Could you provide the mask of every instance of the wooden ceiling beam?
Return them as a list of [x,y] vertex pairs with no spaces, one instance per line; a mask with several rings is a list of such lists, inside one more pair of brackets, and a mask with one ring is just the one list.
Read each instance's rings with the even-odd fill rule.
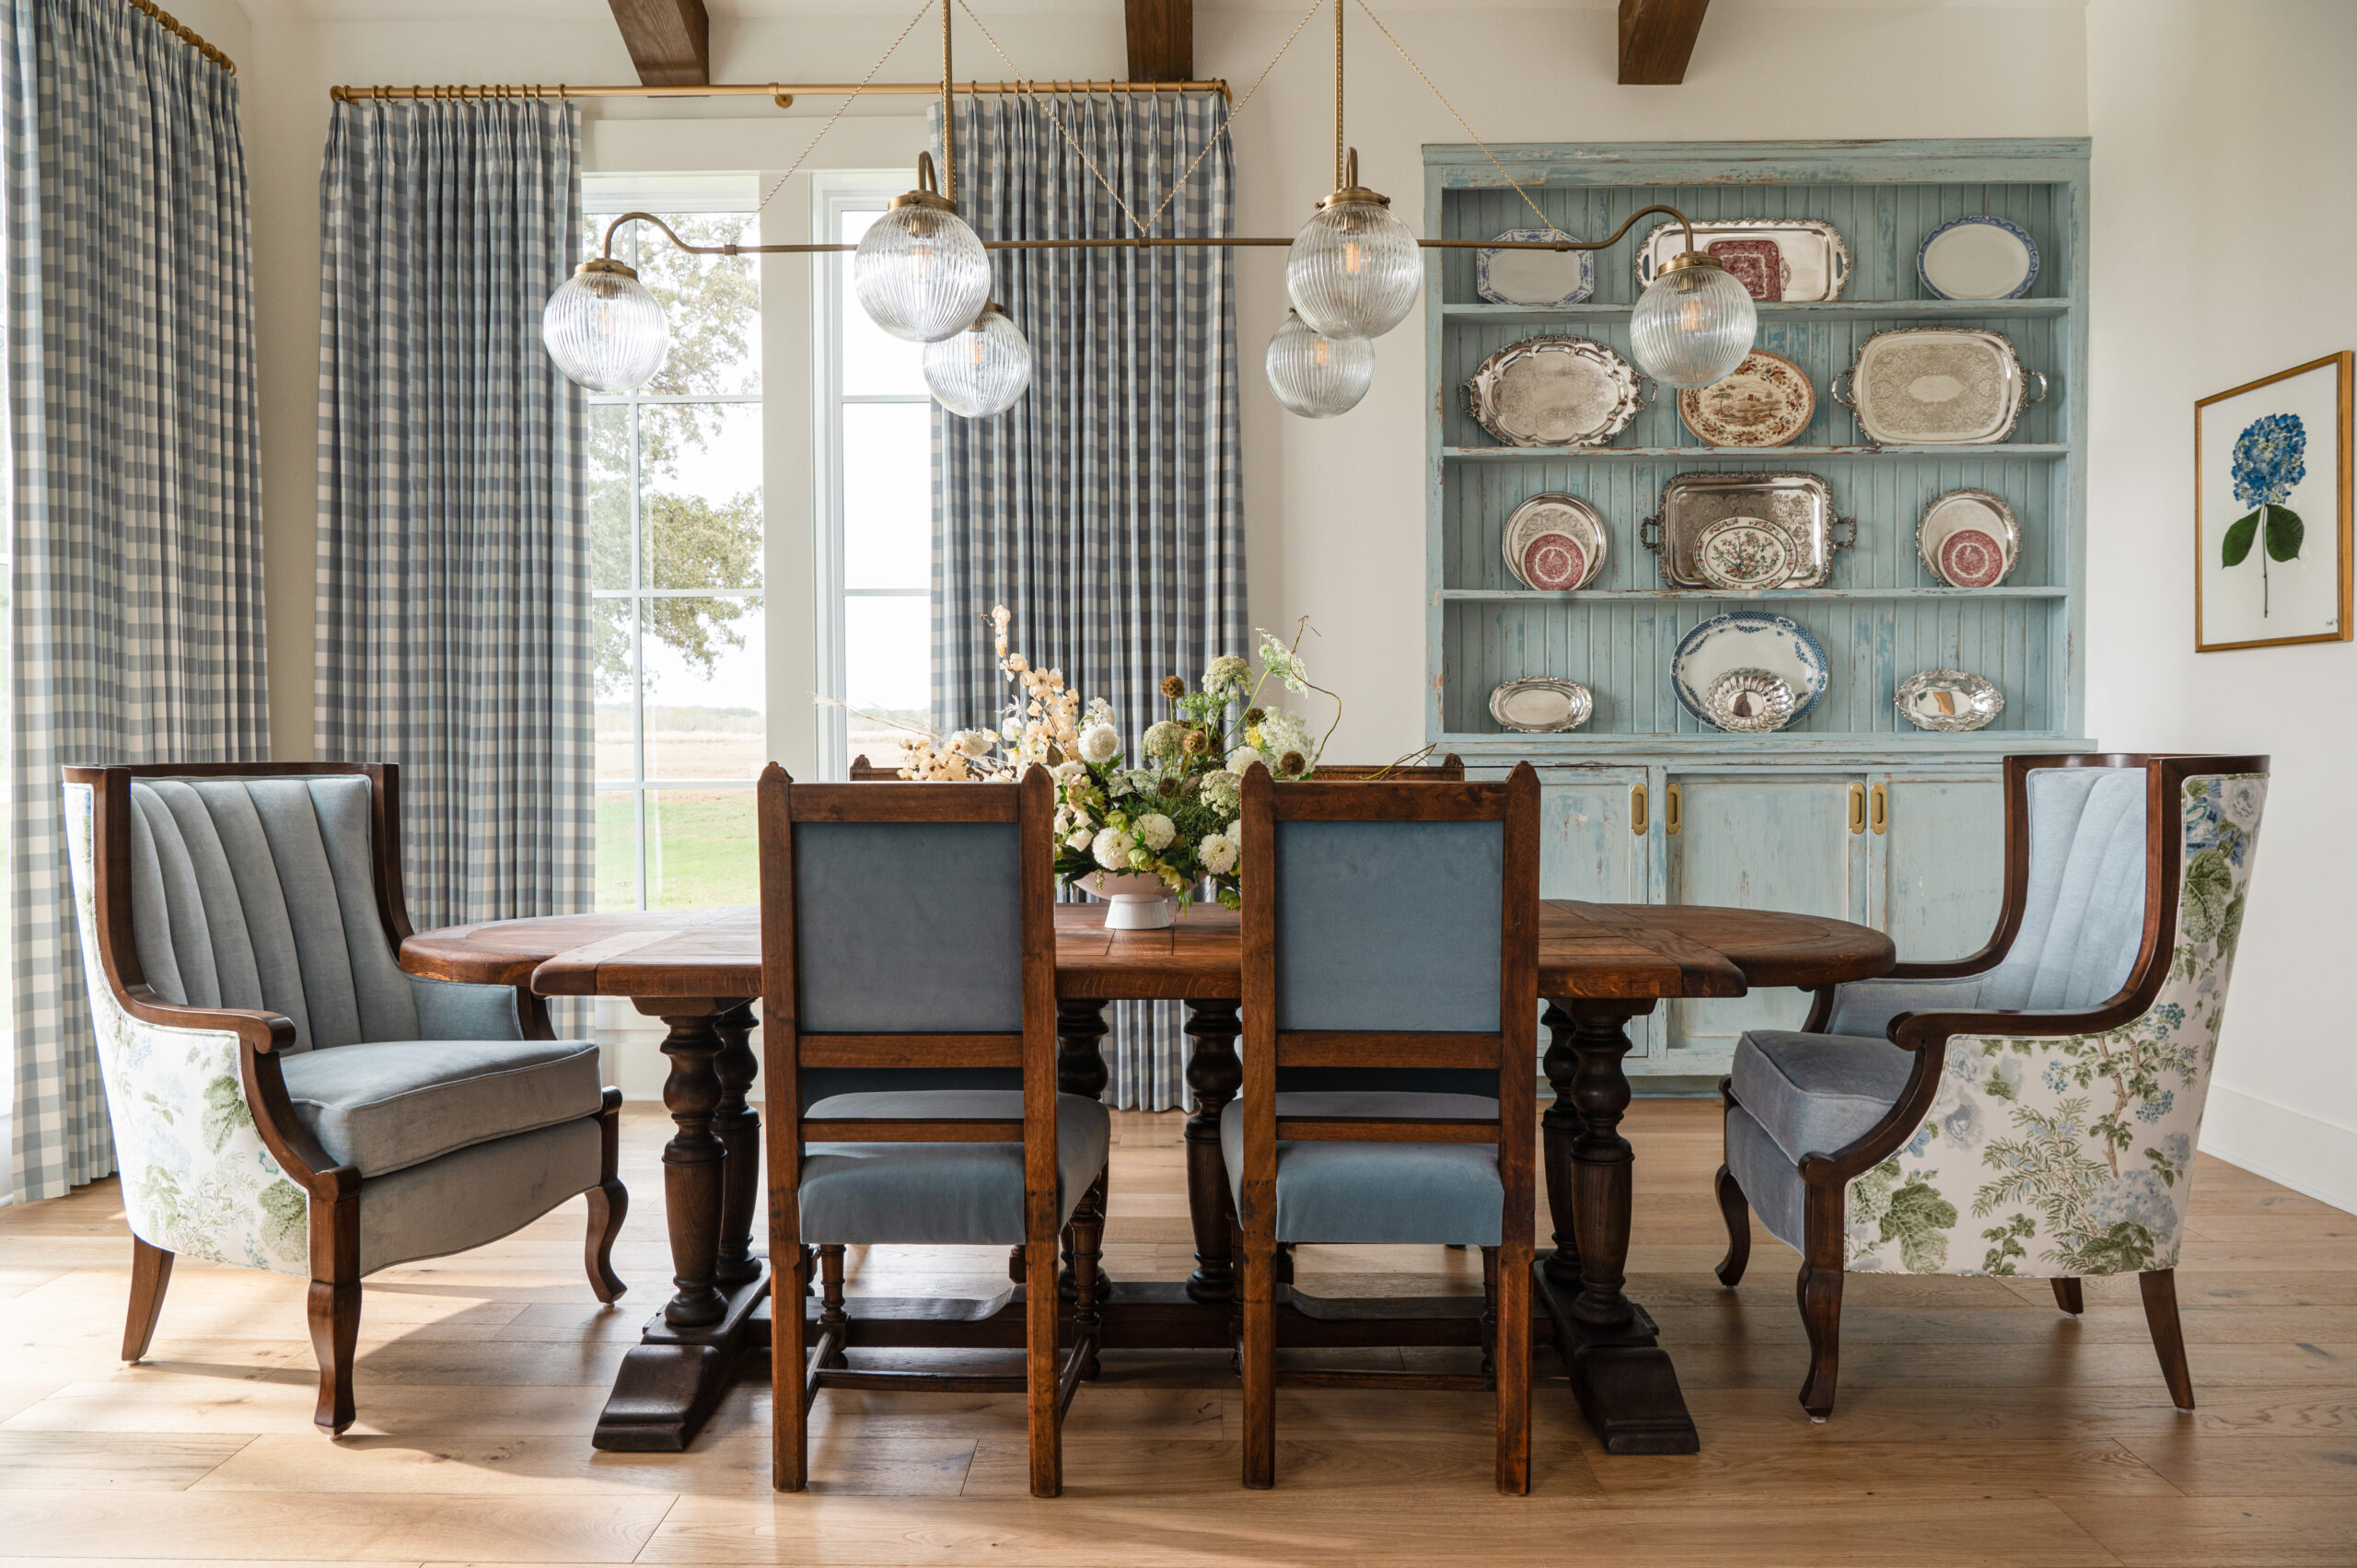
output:
[[1710,0],[1619,0],[1619,84],[1623,85],[1678,85],[1682,82]]
[[608,0],[643,86],[676,87],[709,85],[709,21],[703,0]]
[[1181,82],[1193,80],[1192,0],[1125,0],[1128,75],[1131,81]]

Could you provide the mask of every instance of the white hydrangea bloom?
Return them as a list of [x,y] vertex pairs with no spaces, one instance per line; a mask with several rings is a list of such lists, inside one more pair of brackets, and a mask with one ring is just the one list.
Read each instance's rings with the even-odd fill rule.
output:
[[1198,856],[1204,870],[1213,876],[1225,875],[1236,866],[1240,853],[1238,845],[1224,834],[1214,833],[1205,837],[1198,845]]
[[1242,746],[1230,750],[1225,760],[1226,771],[1239,778],[1256,762],[1268,766],[1268,759],[1262,752],[1250,746]]
[[1093,841],[1092,853],[1098,865],[1108,870],[1118,871],[1127,870],[1131,863],[1133,842],[1129,834],[1118,829],[1109,827],[1097,833]]
[[1149,726],[1143,738],[1144,749],[1151,756],[1167,759],[1175,758],[1180,754],[1182,726],[1172,721],[1163,719]]
[[1117,732],[1109,723],[1093,722],[1080,732],[1078,743],[1080,757],[1085,762],[1100,765],[1109,761],[1120,751],[1120,739]]
[[1169,817],[1159,813],[1151,813],[1140,818],[1135,824],[1138,834],[1146,847],[1157,853],[1168,847],[1176,836],[1176,826]]

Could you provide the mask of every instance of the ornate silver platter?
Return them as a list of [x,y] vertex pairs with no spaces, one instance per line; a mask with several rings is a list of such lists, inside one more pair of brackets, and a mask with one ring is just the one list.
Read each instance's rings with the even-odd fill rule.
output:
[[[1877,445],[1970,445],[2000,443],[2011,435],[2025,407],[2046,397],[2048,383],[2042,373],[2025,370],[2008,337],[1994,330],[1956,327],[1886,329],[1868,337],[1852,366],[1836,375],[1828,389],[1833,399],[1853,412],[1865,440]],[[2027,394],[2027,381],[2038,381],[2036,397]]]
[[1585,499],[1565,494],[1546,493],[1527,498],[1509,517],[1503,532],[1502,548],[1509,572],[1527,587],[1553,590],[1585,588],[1602,573],[1609,541],[1601,515]]
[[1702,531],[1731,517],[1753,520],[1782,531],[1791,541],[1790,563],[1781,578],[1748,585],[1759,588],[1805,588],[1821,586],[1829,575],[1835,552],[1855,540],[1854,520],[1836,517],[1829,482],[1816,474],[1697,472],[1674,476],[1664,485],[1658,515],[1641,525],[1641,542],[1658,554],[1661,581],[1668,587],[1729,589],[1731,583],[1715,581],[1703,571],[1696,553]]
[[1762,674],[1783,682],[1793,694],[1792,706],[1778,728],[1799,720],[1819,701],[1829,684],[1829,665],[1815,635],[1789,618],[1753,611],[1736,611],[1713,617],[1692,628],[1680,642],[1668,668],[1673,690],[1682,706],[1698,720],[1722,728],[1711,712],[1710,694],[1724,677],[1734,673]]
[[[1719,261],[1760,302],[1805,302],[1840,299],[1850,272],[1851,259],[1841,235],[1831,223],[1814,219],[1717,219],[1692,223],[1694,247]],[[1668,261],[1687,249],[1684,226],[1673,220],[1653,228],[1636,254],[1636,273],[1640,285],[1650,285]]]
[[1718,728],[1734,733],[1770,733],[1782,728],[1794,717],[1796,699],[1790,682],[1768,670],[1737,668],[1720,676],[1704,693],[1705,717]]
[[1505,729],[1525,733],[1555,733],[1575,728],[1585,724],[1593,713],[1593,696],[1588,689],[1575,682],[1540,676],[1504,682],[1493,690],[1488,705],[1492,715]]
[[2013,510],[2002,498],[1985,490],[1968,488],[1947,492],[1933,499],[1922,516],[1917,531],[1918,555],[1933,578],[1948,587],[1987,588],[2003,581],[2018,562],[2022,532]]
[[[1594,287],[1594,253],[1586,250],[1553,251],[1480,249],[1475,251],[1475,288],[1481,298],[1492,303],[1547,308],[1583,302],[1591,296]],[[1515,228],[1495,236],[1498,241],[1527,242],[1555,240],[1559,232],[1544,228]],[[1580,237],[1564,229],[1561,238],[1577,240]]]
[[1627,427],[1645,402],[1637,371],[1628,360],[1607,345],[1586,338],[1549,336],[1524,340],[1491,355],[1464,384],[1469,413],[1498,441],[1517,447],[1601,445]]
[[1977,730],[1991,723],[2004,708],[2004,696],[1994,684],[1980,675],[1948,669],[1919,671],[1898,685],[1895,703],[1899,714],[1920,729],[1949,733]]
[[1918,275],[1927,292],[1937,298],[1955,300],[2013,299],[2026,295],[2039,273],[2039,255],[2035,242],[2025,228],[1992,215],[1973,215],[1954,219],[1933,229],[1918,250]]

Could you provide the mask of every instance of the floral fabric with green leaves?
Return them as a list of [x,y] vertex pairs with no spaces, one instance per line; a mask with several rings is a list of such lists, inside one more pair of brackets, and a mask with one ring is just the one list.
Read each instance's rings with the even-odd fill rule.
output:
[[2174,949],[2154,1005],[2132,1022],[2099,1034],[2051,1038],[1959,1036],[1949,1040],[1941,1083],[1922,1127],[1896,1155],[1852,1180],[1847,1191],[1845,1266],[1848,1270],[2067,1277],[2171,1269],[2177,1262],[2193,1156],[2247,899],[2267,785],[2264,774],[2189,778],[2180,806],[2184,859]]
[[130,1228],[144,1241],[179,1255],[298,1275],[308,1275],[308,1194],[283,1172],[262,1144],[243,1088],[239,1040],[234,1032],[157,1026],[134,1018],[120,1006],[106,979],[98,946],[93,869],[94,792],[88,784],[64,785],[68,846],[86,979]]

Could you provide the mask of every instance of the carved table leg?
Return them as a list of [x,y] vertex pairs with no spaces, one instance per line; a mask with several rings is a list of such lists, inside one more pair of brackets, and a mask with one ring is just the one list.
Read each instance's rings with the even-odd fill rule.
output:
[[768,1293],[767,1271],[748,1244],[759,1158],[758,1117],[744,1102],[753,1066],[744,1038],[752,1019],[743,998],[636,998],[640,1012],[662,1017],[670,1029],[662,1049],[672,1063],[663,1094],[678,1129],[664,1151],[666,1204],[676,1292],[625,1357],[592,1441],[600,1450],[677,1451],[686,1446],[733,1380],[741,1353],[762,1348],[753,1331],[754,1309]]
[[1240,1032],[1239,1004],[1229,1001],[1190,1002],[1185,1031],[1193,1043],[1185,1075],[1196,1105],[1184,1128],[1190,1218],[1195,1239],[1196,1267],[1185,1283],[1189,1298],[1206,1303],[1233,1301],[1237,1294],[1229,1217],[1233,1203],[1221,1151],[1219,1129],[1222,1112],[1240,1089],[1241,1064],[1234,1045]]
[[[1058,1092],[1100,1100],[1109,1083],[1109,1072],[1102,1056],[1101,1042],[1110,1029],[1104,1017],[1105,1001],[1083,998],[1060,998],[1057,1004]],[[1074,1300],[1077,1291],[1072,1229],[1068,1226],[1061,1235],[1061,1261],[1056,1287],[1064,1300]],[[1100,1187],[1092,1187],[1076,1203],[1071,1220],[1078,1224],[1093,1219],[1101,1231],[1104,1196]],[[1010,1276],[1021,1282],[1023,1248],[1012,1249]],[[1097,1291],[1100,1299],[1111,1294],[1112,1281],[1099,1270]]]
[[1580,1259],[1573,1219],[1573,1186],[1570,1160],[1571,1144],[1583,1130],[1580,1117],[1572,1101],[1571,1087],[1579,1060],[1572,1045],[1573,1019],[1557,1005],[1550,1001],[1541,1018],[1550,1037],[1541,1063],[1553,1092],[1553,1099],[1542,1117],[1542,1155],[1552,1226],[1553,1251],[1540,1262],[1548,1279],[1565,1291],[1576,1291],[1580,1279]]
[[1560,1237],[1568,1217],[1577,1243],[1578,1294],[1547,1259],[1534,1272],[1583,1412],[1611,1454],[1694,1453],[1700,1445],[1668,1356],[1658,1347],[1655,1324],[1623,1292],[1631,1232],[1633,1151],[1618,1129],[1631,1096],[1621,1061],[1631,1048],[1626,1019],[1651,1010],[1652,1002],[1573,1000],[1569,1037],[1556,1021],[1562,1008],[1549,1009],[1555,1034],[1544,1064],[1557,1098],[1544,1121],[1550,1199]]

